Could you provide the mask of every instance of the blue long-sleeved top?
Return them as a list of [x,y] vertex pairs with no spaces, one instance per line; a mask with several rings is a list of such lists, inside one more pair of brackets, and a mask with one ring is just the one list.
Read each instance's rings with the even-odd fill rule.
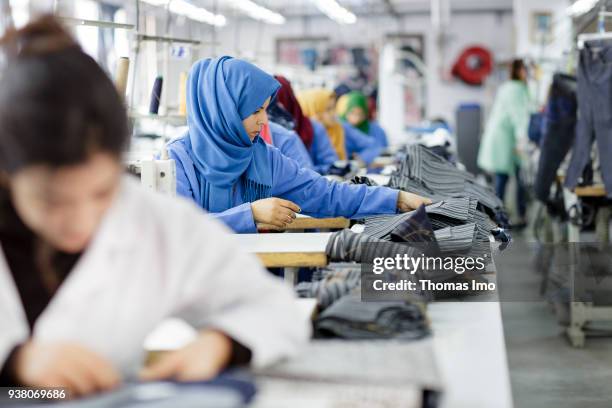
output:
[[314,165],[306,148],[297,134],[293,131],[289,130],[278,124],[273,122],[269,122],[270,132],[272,141],[272,145],[278,148],[282,154],[296,161],[301,167],[313,169]]
[[355,153],[369,166],[375,158],[379,156],[383,150],[383,147],[379,145],[378,141],[360,130],[345,122],[342,123],[345,134],[345,144],[348,157],[352,158]]
[[327,174],[332,164],[339,160],[338,156],[330,141],[329,137],[325,128],[321,123],[311,119],[312,126],[314,131],[312,144],[309,150],[310,156],[314,166],[313,169],[320,174]]
[[[297,162],[283,155],[277,148],[268,145],[268,155],[272,170],[272,196],[289,200],[295,203],[302,209],[302,213],[315,217],[343,216],[349,218],[360,218],[368,215],[396,213],[398,191],[384,187],[370,187],[363,185],[352,185],[328,180],[310,169],[301,168]],[[202,208],[199,177],[197,170],[187,150],[184,137],[171,141],[167,146],[169,156],[176,161],[177,194],[193,199]],[[212,214],[238,233],[255,233],[257,230],[250,203],[243,200],[241,182],[234,185],[233,206],[222,212]]]
[[378,123],[374,121],[369,121],[369,128],[368,135],[374,139],[378,145],[384,148],[388,147],[388,142],[387,138],[386,133]]

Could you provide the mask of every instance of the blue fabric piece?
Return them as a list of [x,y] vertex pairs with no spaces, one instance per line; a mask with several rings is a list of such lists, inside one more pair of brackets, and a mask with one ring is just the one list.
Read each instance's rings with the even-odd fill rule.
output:
[[[271,195],[292,201],[301,207],[303,213],[315,217],[343,216],[349,218],[362,218],[369,215],[380,214],[396,214],[398,191],[383,187],[370,187],[363,185],[352,185],[330,181],[309,169],[301,168],[295,161],[284,156],[277,148],[267,145],[268,162],[271,166],[272,184]],[[167,147],[170,157],[176,161],[177,183],[177,194],[190,198],[202,207],[199,180],[195,166],[186,150],[188,146],[187,139],[183,137],[170,142]],[[227,207],[217,211],[215,215],[236,232],[241,233],[255,233],[256,229],[250,205],[243,197],[243,185],[238,182],[233,190],[232,201]]]
[[[217,377],[207,381],[185,382],[160,381],[145,383],[128,382],[117,389],[77,400],[64,402],[60,401],[53,404],[22,401],[15,401],[14,406],[37,408],[53,406],[60,408],[98,408],[117,407],[132,408],[147,407],[160,408],[183,407],[224,408],[237,408],[245,406],[253,400],[256,394],[257,390],[252,378],[243,372],[230,372],[230,374],[221,374]],[[12,401],[6,401],[0,396],[0,406],[13,406]]]
[[335,162],[339,160],[338,156],[331,143],[325,127],[321,124],[311,119],[314,133],[313,134],[313,142],[309,151],[311,159],[314,165],[314,170],[320,174],[328,174],[330,168]]
[[271,133],[272,145],[278,148],[282,154],[294,160],[302,167],[312,169],[314,166],[306,148],[297,134],[293,131],[288,130],[279,124],[273,122],[269,122],[270,132]]
[[383,149],[374,138],[370,137],[351,125],[343,121],[342,125],[345,132],[345,144],[348,157],[352,158],[355,153],[368,165],[372,163],[374,159],[380,155]]
[[228,208],[232,202],[232,188],[239,181],[242,186],[245,202],[270,197],[272,181],[265,142],[258,137],[251,141],[241,122],[263,105],[268,97],[273,97],[281,85],[274,78],[248,62],[225,56],[214,59],[204,59],[199,61],[192,67],[187,84],[187,106],[188,138],[189,147],[186,149],[198,171],[200,203],[203,207],[212,212],[218,212]]

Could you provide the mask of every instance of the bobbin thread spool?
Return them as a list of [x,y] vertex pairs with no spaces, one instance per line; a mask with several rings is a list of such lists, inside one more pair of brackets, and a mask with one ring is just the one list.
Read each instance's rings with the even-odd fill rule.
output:
[[181,72],[179,80],[179,115],[186,116],[187,112],[186,107],[186,91],[188,74],[185,72]]
[[130,61],[128,57],[120,57],[117,62],[117,65],[115,81],[115,85],[118,92],[123,98],[125,98],[127,86],[128,76],[129,71]]
[[161,98],[163,81],[163,77],[158,76],[155,80],[152,91],[149,109],[149,113],[154,114],[159,114],[159,109]]

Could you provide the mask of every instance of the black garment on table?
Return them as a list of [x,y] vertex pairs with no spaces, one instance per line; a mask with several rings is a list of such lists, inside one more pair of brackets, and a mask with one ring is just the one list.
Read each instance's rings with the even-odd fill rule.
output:
[[354,176],[353,178],[349,180],[349,184],[354,184],[358,185],[362,184],[368,186],[379,186],[379,184],[366,176]]
[[358,294],[352,294],[343,297],[321,313],[315,322],[315,337],[322,338],[336,337],[353,340],[380,339],[416,340],[428,336],[430,332],[427,320],[421,307],[415,304],[400,302],[362,302]]
[[579,114],[571,161],[566,175],[565,184],[569,189],[573,189],[580,183],[584,173],[590,163],[592,143],[596,140],[597,146],[599,152],[602,176],[608,197],[612,198],[612,145],[612,47],[603,40],[587,41],[580,53],[577,95]]
[[550,196],[550,188],[554,181],[559,168],[574,142],[577,117],[576,77],[557,72],[553,77],[550,93],[543,117],[543,131],[540,146],[540,156],[534,189],[536,197],[542,202],[547,203]]
[[425,210],[425,206],[421,205],[418,209],[393,230],[390,235],[391,241],[396,242],[435,242],[436,240],[433,232],[433,228]]

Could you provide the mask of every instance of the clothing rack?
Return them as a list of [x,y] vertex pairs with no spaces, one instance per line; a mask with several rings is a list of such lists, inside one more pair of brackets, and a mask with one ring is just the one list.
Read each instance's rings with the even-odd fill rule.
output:
[[585,42],[596,40],[607,40],[612,39],[612,32],[605,32],[605,22],[607,18],[612,18],[612,12],[606,11],[605,5],[602,5],[600,10],[598,14],[598,33],[586,33],[578,35],[577,44],[578,49],[583,49]]

